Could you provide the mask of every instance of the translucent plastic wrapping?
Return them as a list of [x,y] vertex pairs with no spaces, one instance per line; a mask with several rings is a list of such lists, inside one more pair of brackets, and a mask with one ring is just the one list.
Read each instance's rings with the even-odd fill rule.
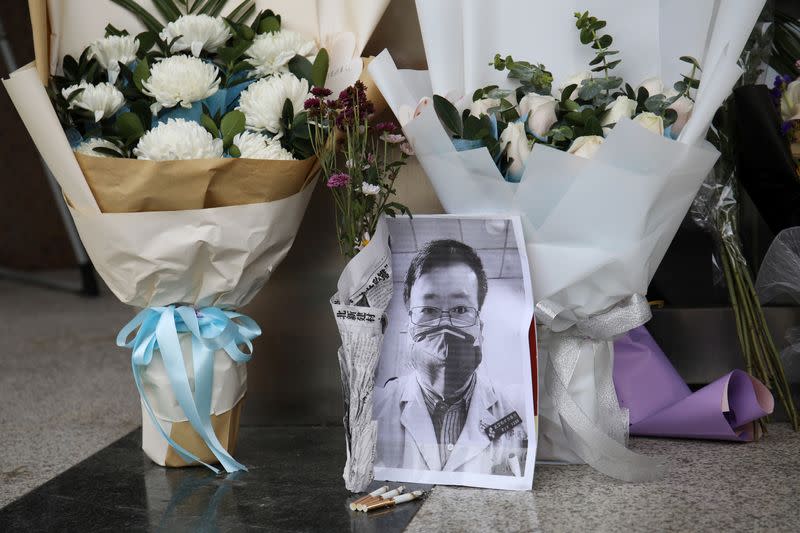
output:
[[[800,305],[800,227],[785,229],[775,238],[768,251],[761,266],[757,279],[756,288],[761,304]],[[800,382],[800,327],[793,327],[786,331],[785,338],[787,345],[781,353],[781,360],[790,383]]]

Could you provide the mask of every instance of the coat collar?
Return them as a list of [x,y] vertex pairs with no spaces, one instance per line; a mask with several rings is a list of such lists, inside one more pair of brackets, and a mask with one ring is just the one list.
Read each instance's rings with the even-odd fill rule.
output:
[[444,471],[454,471],[475,457],[481,454],[491,445],[491,441],[481,427],[481,422],[486,419],[491,420],[495,418],[492,409],[497,402],[497,398],[491,382],[480,372],[478,372],[473,396],[464,426],[453,451],[444,467]]
[[441,460],[439,454],[438,443],[430,416],[423,398],[421,390],[416,378],[416,373],[412,372],[406,379],[402,389],[400,402],[401,414],[400,421],[402,425],[415,442],[418,450],[424,459],[429,470],[438,471],[442,469]]
[[[453,451],[444,467],[444,471],[453,471],[484,451],[491,443],[487,435],[479,428],[483,419],[495,420],[491,409],[497,402],[496,394],[490,381],[479,368],[476,372],[476,382],[465,424]],[[438,443],[430,416],[414,372],[404,379],[400,398],[401,410],[400,422],[412,438],[430,470],[438,471],[443,470],[439,453]]]

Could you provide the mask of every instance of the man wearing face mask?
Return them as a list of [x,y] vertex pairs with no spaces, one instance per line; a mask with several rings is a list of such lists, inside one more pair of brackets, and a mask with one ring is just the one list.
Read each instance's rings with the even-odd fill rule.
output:
[[522,419],[524,400],[511,401],[508,395],[493,385],[483,369],[483,324],[480,315],[488,289],[488,281],[480,258],[470,246],[454,240],[439,240],[428,243],[414,258],[407,273],[403,295],[408,313],[408,345],[411,373],[388,381],[383,389],[376,390],[374,411],[378,424],[378,442],[376,466],[395,468],[522,476],[527,450],[527,437]]

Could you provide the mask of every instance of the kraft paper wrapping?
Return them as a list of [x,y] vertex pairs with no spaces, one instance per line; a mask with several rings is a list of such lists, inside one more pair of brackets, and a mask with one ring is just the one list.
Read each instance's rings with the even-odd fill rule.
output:
[[132,159],[93,157],[75,153],[77,160],[89,186],[102,212],[109,213],[185,210],[243,205],[281,200],[297,193],[311,180],[318,169],[316,157],[299,161],[237,159],[220,159],[177,161],[148,161]]
[[[143,450],[153,462],[161,466],[172,467],[180,467],[191,466],[196,463],[187,463],[170,447],[153,426],[149,417],[143,409],[142,425]],[[167,433],[175,442],[207,464],[214,464],[218,462],[215,457],[192,427],[188,421],[174,422],[160,421]],[[238,435],[240,415],[245,402],[243,397],[233,408],[223,413],[211,415],[211,423],[215,433],[221,444],[231,455],[235,454]]]

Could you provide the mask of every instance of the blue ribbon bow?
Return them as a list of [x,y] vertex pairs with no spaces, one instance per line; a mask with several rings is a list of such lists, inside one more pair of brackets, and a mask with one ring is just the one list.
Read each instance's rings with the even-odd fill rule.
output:
[[[117,346],[132,348],[132,367],[137,388],[152,422],[162,435],[185,461],[201,463],[216,473],[218,469],[204,462],[181,446],[168,436],[157,420],[143,389],[141,371],[149,365],[156,349],[160,351],[169,380],[178,403],[191,425],[228,473],[247,469],[227,452],[218,439],[211,424],[211,408],[214,354],[219,350],[224,350],[236,363],[244,363],[250,360],[252,353],[252,339],[262,334],[259,326],[247,316],[213,307],[206,307],[199,310],[189,306],[170,306],[164,307],[150,307],[139,312],[136,317],[121,329],[117,337]],[[178,333],[190,333],[192,337],[192,357],[195,381],[194,392],[190,387]],[[241,345],[247,346],[247,354],[239,349]],[[127,340],[135,330],[136,334],[132,341]]]

